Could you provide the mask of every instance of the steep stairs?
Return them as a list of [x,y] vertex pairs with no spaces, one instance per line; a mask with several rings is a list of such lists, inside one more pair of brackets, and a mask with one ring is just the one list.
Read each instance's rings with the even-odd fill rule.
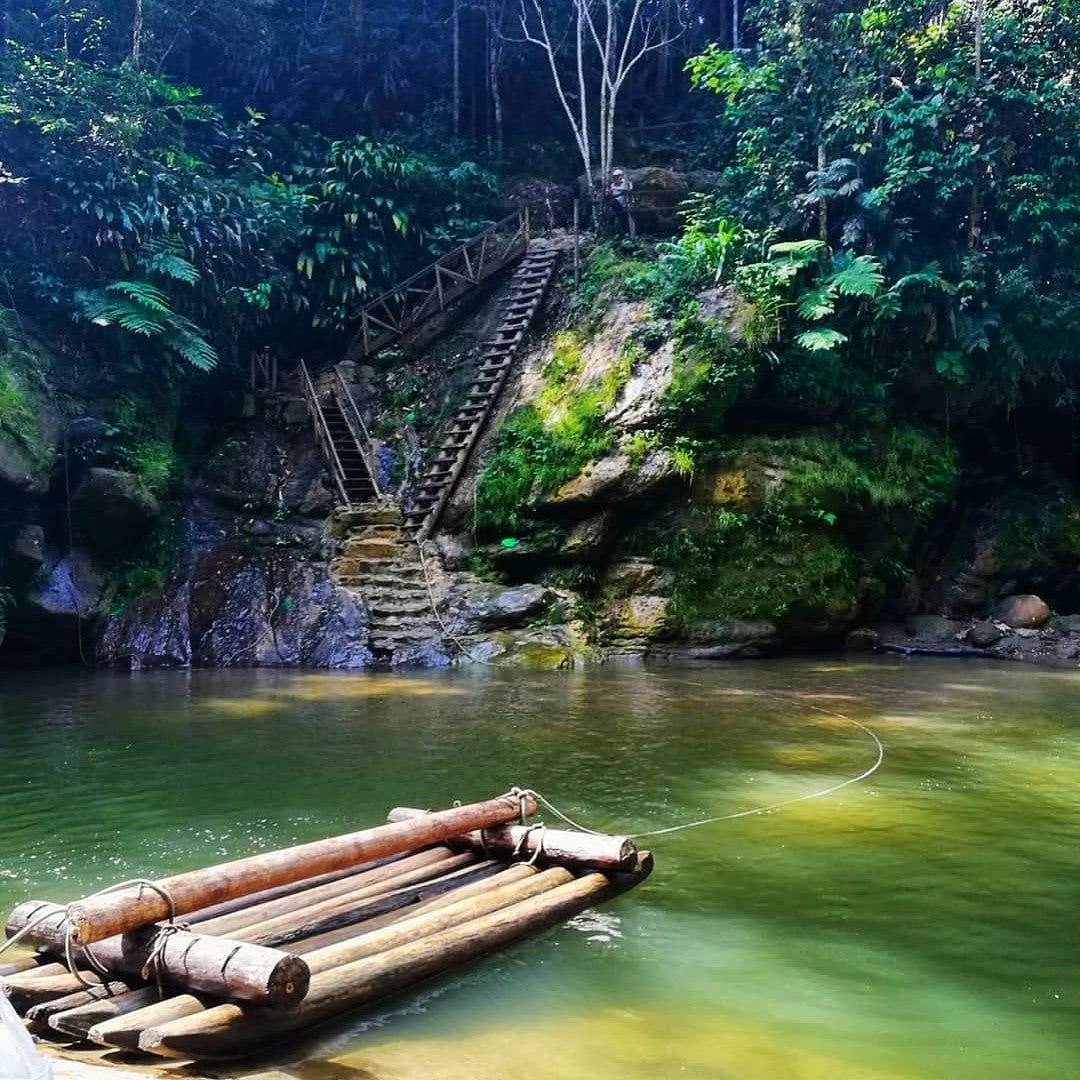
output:
[[365,505],[381,496],[375,476],[374,448],[369,434],[349,388],[337,368],[315,383],[305,362],[301,359],[299,367],[302,392],[324,460],[332,480],[338,506],[346,508]]
[[376,498],[377,492],[363,452],[347,422],[344,413],[336,399],[332,397],[322,403],[322,410],[330,437],[340,463],[342,483],[350,504],[355,505],[365,504]]
[[532,245],[513,275],[498,330],[481,346],[478,370],[464,402],[444,433],[443,440],[419,483],[414,501],[405,518],[405,531],[422,540],[432,532],[485,426],[501,395],[522,342],[541,304],[553,276],[559,253],[557,249]]
[[392,502],[385,501],[349,510],[347,535],[341,546],[341,553],[330,569],[335,581],[351,591],[361,600],[369,615],[370,647],[377,662],[395,666],[423,659],[424,654],[440,647],[442,639],[431,605],[431,600],[416,545],[404,532],[401,511]]

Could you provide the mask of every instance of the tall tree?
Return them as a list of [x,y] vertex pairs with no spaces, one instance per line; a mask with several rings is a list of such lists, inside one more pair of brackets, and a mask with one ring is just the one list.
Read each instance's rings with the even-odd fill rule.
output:
[[[552,5],[541,0],[521,0],[520,22],[525,41],[544,51],[557,95],[569,122],[590,189],[598,168],[600,177],[609,176],[613,162],[617,112],[620,94],[632,73],[647,56],[670,45],[683,31],[682,8],[670,0],[571,0],[567,8],[552,13]],[[572,41],[568,50],[562,43]],[[577,111],[571,104],[577,99]]]

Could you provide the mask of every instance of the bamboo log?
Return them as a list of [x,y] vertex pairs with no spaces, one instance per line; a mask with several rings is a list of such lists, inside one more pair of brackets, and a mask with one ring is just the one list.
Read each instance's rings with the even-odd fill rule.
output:
[[594,872],[510,906],[393,949],[314,975],[308,997],[297,1010],[275,1016],[230,1004],[145,1030],[138,1041],[140,1050],[168,1058],[221,1059],[240,1055],[355,1008],[361,1007],[559,922],[593,904],[640,882],[653,868],[650,853],[640,854],[634,871],[613,877]]
[[42,966],[43,958],[38,955],[32,955],[1,965],[0,966],[0,979],[12,975],[28,971],[32,971]]
[[236,936],[247,940],[244,930],[248,927],[310,908],[320,903],[345,896],[360,897],[374,895],[411,882],[437,875],[447,863],[460,858],[441,845],[396,861],[386,866],[330,884],[301,892],[285,898],[253,906],[219,918],[210,919],[199,926],[199,932],[220,936]]
[[61,962],[48,962],[29,967],[20,972],[11,972],[10,976],[19,975],[22,980],[32,979],[38,977],[49,977],[68,973],[68,968]]
[[170,917],[170,899],[176,916],[266,889],[443,841],[448,837],[514,820],[523,808],[526,814],[535,813],[535,799],[508,796],[442,811],[409,821],[383,825],[346,835],[256,855],[196,871],[164,878],[157,884],[165,895],[146,887],[93,896],[68,906],[75,942],[87,945]]
[[528,879],[490,890],[475,897],[462,899],[444,907],[338,944],[309,953],[307,959],[313,975],[339,967],[412,942],[522,901],[574,880],[573,875],[566,868],[555,867],[541,872],[534,871]]
[[[411,856],[386,860],[368,870],[341,875],[331,875],[335,880],[307,889],[298,882],[291,894],[271,898],[239,910],[224,911],[212,917],[205,917],[210,913],[242,903],[235,901],[196,913],[198,917],[188,923],[200,933],[218,937],[277,915],[302,909],[322,899],[389,882],[417,868],[436,866],[454,857],[446,847],[437,847]],[[5,934],[10,938],[35,923],[23,940],[42,951],[63,954],[68,924],[66,907],[42,901],[30,901],[15,907],[5,924]],[[121,934],[95,944],[94,953],[104,967],[111,969],[124,954]],[[248,899],[256,901],[267,893],[261,893]]]
[[[137,1050],[142,1032],[150,1028],[165,1026],[184,1017],[203,1012],[205,1007],[197,996],[185,994],[173,997],[95,1024],[87,1031],[86,1038],[97,1045],[132,1051]],[[279,1017],[286,1014],[277,1013]]]
[[[160,933],[167,934],[155,962],[164,984],[221,998],[262,1004],[277,1008],[291,1008],[303,997],[310,977],[303,959],[269,948],[336,930],[431,898],[475,880],[476,875],[492,873],[496,864],[480,862],[471,854],[452,855],[445,849],[436,849],[422,858],[406,859],[394,864],[395,876],[387,876],[390,866],[354,878],[364,887],[257,924],[242,927],[227,938],[189,933],[157,925],[108,939],[91,947],[96,961],[112,973],[140,974],[148,964]],[[64,909],[56,907],[56,918],[41,924],[46,934],[63,936]],[[41,904],[28,904],[12,913],[11,923],[19,924],[24,911],[41,914]],[[200,923],[200,931],[233,924],[236,915]],[[79,983],[61,983],[53,996],[79,989]],[[67,975],[63,965],[51,965],[46,974]],[[279,910],[275,901],[259,910]],[[40,967],[27,976],[41,977]],[[311,892],[324,896],[323,888]]]
[[[110,939],[94,948],[94,958],[112,974],[140,974],[150,962],[165,984],[233,1000],[264,1004],[273,1009],[292,1009],[307,992],[310,975],[307,963],[296,956],[258,944],[238,942],[177,929],[152,926]],[[47,981],[42,972],[49,969],[39,968],[13,977],[7,985],[16,987],[22,1001],[34,992],[31,983]],[[60,972],[49,986],[60,989],[50,997],[76,993],[85,987],[60,965],[55,965]],[[450,859],[472,858],[464,855],[449,855]],[[36,995],[33,1004],[46,999]]]
[[430,899],[423,899],[414,905],[365,921],[362,926],[347,927],[340,930],[297,941],[293,946],[294,951],[304,956],[318,949],[356,938],[360,934],[364,934],[414,918],[419,915],[501,886],[530,877],[536,872],[536,868],[521,864],[515,864],[485,878],[459,887]]
[[[60,974],[31,978],[27,978],[27,973],[18,974],[4,980],[4,990],[16,1011],[23,1014],[34,1005],[72,994],[86,988],[75,975],[65,970]],[[82,977],[92,984],[100,984],[100,979],[93,972],[81,971]]]
[[51,1021],[55,1016],[77,1008],[114,1002],[133,994],[152,994],[153,998],[147,998],[147,1002],[159,998],[156,988],[132,989],[133,983],[121,980],[117,980],[37,1004],[27,1009],[24,1018],[34,1031],[52,1026]]
[[[137,1050],[139,1034],[143,1029],[203,1011],[205,1007],[192,995],[184,995],[146,1009],[139,1003],[127,1008],[125,999],[137,999],[144,991],[135,992],[55,1016],[50,1021],[51,1026],[68,1034],[121,1049]],[[463,918],[460,910],[471,897],[479,895],[484,910],[494,910],[549,888],[555,879],[545,878],[533,867],[517,865],[487,879],[444,894],[424,905],[426,915],[443,917],[440,925],[451,926]],[[357,959],[389,947],[388,942],[406,943],[437,927],[414,914],[409,915],[385,927],[387,934],[351,929],[351,937],[320,947],[319,971],[341,964],[343,955]],[[140,1008],[141,1014],[119,1019],[136,1008]],[[563,874],[570,878],[568,871],[556,869],[549,874]],[[310,941],[323,942],[329,935],[323,935]],[[309,960],[309,967],[317,954],[312,950]],[[302,951],[307,942],[298,942],[297,947]],[[104,1015],[111,1006],[116,1011]],[[510,891],[522,887],[521,893]]]
[[438,895],[475,880],[481,876],[489,876],[499,868],[495,862],[477,862],[473,855],[451,856],[461,863],[442,876],[360,899],[347,895],[299,912],[243,929],[241,933],[246,941],[262,943],[291,944],[302,939],[359,923],[376,916],[418,903],[421,899]]
[[31,1016],[39,1009],[47,1010],[42,1014],[51,1029],[81,1040],[86,1039],[90,1029],[96,1025],[156,1003],[161,999],[157,987],[144,987],[113,996],[91,997],[92,991],[85,992],[87,1000],[79,1001],[80,995],[75,995],[37,1007],[29,1012],[26,1018],[38,1020],[39,1016]]
[[[561,865],[577,870],[623,871],[632,868],[636,858],[636,846],[628,837],[514,825],[501,825],[447,839],[447,846],[455,850],[476,850],[501,858],[520,857],[524,859],[535,858],[545,865]],[[400,806],[391,811],[386,820],[392,822],[413,820],[429,812]]]

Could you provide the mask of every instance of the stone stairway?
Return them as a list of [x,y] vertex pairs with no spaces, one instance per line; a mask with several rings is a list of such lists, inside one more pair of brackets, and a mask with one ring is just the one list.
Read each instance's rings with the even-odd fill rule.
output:
[[341,546],[341,554],[331,567],[334,580],[356,594],[368,611],[370,622],[370,647],[377,661],[395,666],[416,661],[441,645],[442,635],[435,616],[415,542],[404,533],[401,509],[389,501],[352,508],[345,517],[347,532]]
[[550,284],[559,254],[557,249],[535,245],[530,247],[513,276],[498,329],[481,347],[478,370],[464,402],[445,432],[441,443],[419,483],[414,502],[405,519],[406,530],[422,539],[432,532],[506,384],[514,359]]

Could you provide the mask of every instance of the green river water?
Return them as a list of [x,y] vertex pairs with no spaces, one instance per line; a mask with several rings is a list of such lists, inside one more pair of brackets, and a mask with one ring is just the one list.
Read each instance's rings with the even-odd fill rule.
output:
[[516,783],[534,787],[594,827],[634,832],[793,798],[857,774],[874,761],[875,746],[839,713],[868,723],[886,745],[885,765],[873,779],[825,798],[652,841],[657,870],[645,885],[595,912],[271,1057],[269,1065],[306,1080],[653,1080],[1070,1080],[1080,1073],[1080,673],[958,662],[874,660],[860,663],[808,661],[533,674],[492,670],[406,675],[340,675],[236,671],[119,675],[54,672],[0,674],[0,910],[32,897],[65,900],[131,876],[155,876],[379,822],[393,804],[437,806],[491,796]]

